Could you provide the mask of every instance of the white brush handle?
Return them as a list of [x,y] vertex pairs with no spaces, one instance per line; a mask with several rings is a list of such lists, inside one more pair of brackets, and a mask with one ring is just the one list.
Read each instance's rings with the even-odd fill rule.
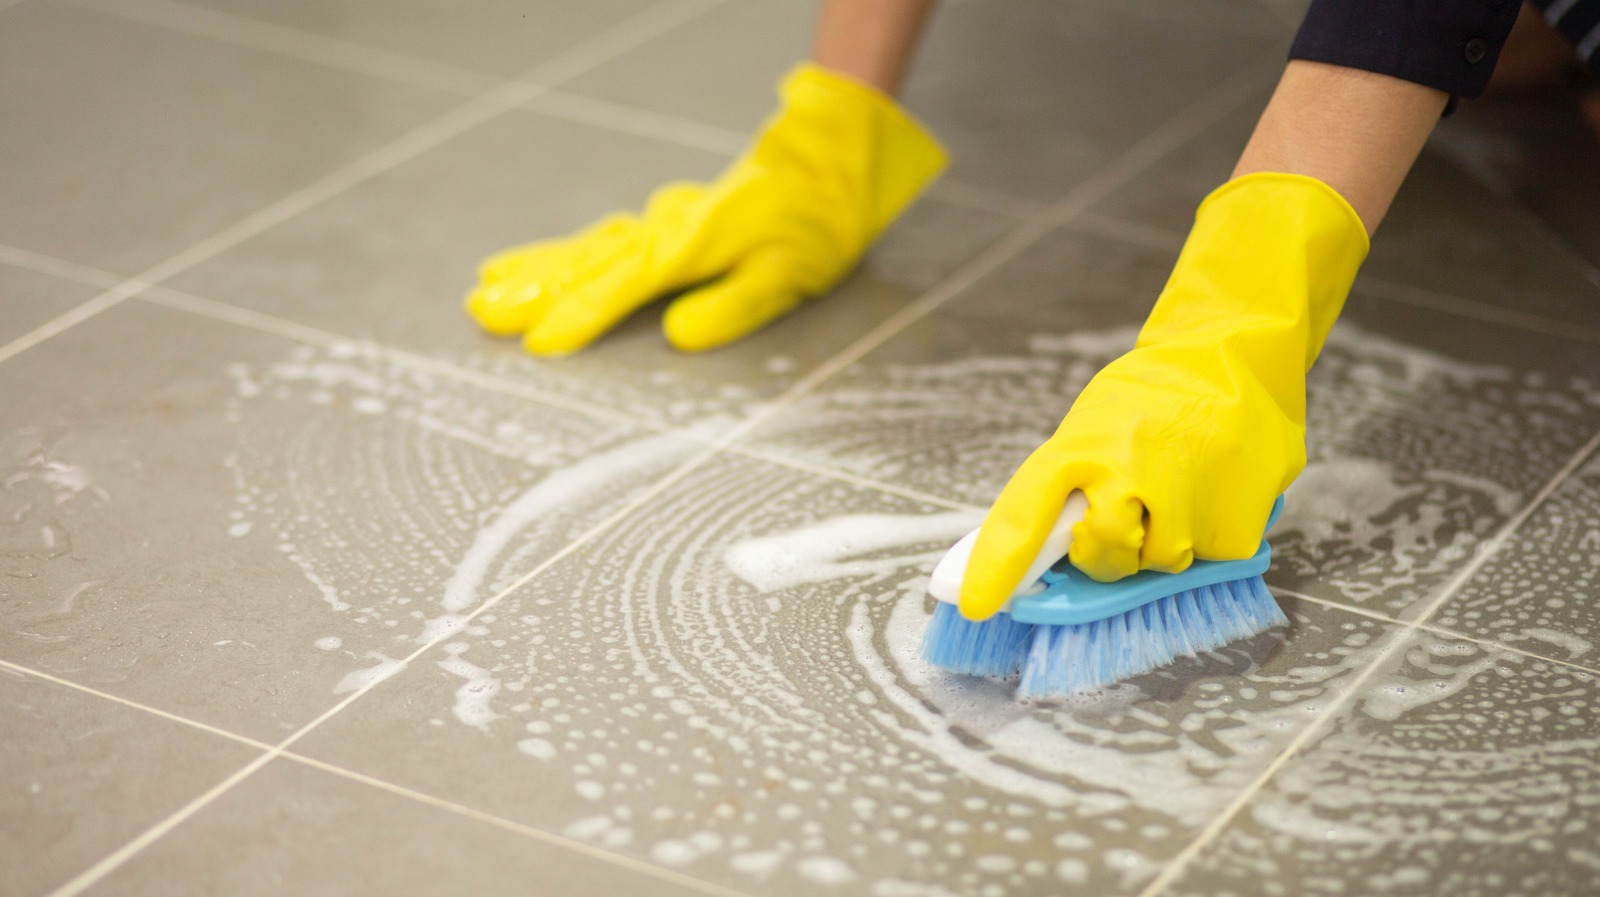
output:
[[[1039,579],[1045,571],[1068,553],[1072,541],[1071,530],[1086,514],[1088,507],[1086,498],[1081,491],[1072,491],[1061,512],[1035,558],[1013,593],[1013,598],[1031,593]],[[958,604],[962,582],[980,529],[974,529],[955,544],[938,563],[932,575],[929,591],[937,600],[952,604]]]

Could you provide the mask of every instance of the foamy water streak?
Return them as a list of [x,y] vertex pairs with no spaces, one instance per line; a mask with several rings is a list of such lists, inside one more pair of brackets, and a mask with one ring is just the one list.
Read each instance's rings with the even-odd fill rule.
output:
[[[419,728],[460,733],[459,749],[502,779],[507,811],[547,829],[740,888],[966,896],[1135,890],[1246,784],[1371,658],[1386,625],[1308,604],[1295,611],[1290,644],[1273,634],[1065,703],[1019,705],[1008,686],[933,671],[918,658],[931,564],[976,518],[742,459],[719,459],[465,626],[463,616],[638,477],[676,460],[670,441],[605,425],[532,427],[526,408],[391,369],[354,347],[237,373],[241,538],[269,538],[325,592],[330,633],[307,649],[348,653],[347,689],[398,672],[390,660],[418,638],[449,637],[426,668],[449,685],[408,695]],[[1349,454],[1408,415],[1416,396],[1534,388],[1513,372],[1432,359],[1357,335],[1330,343],[1333,374],[1319,387],[1324,410],[1355,409],[1323,433],[1331,448],[1308,469],[1274,542],[1291,563],[1348,576],[1351,594],[1376,580],[1378,596],[1422,587],[1480,532],[1472,515],[1501,515],[1521,495],[1518,474],[1459,453],[1459,423],[1448,416],[1413,443],[1463,462],[1414,470],[1390,453]],[[1121,332],[1038,338],[1029,356],[893,369],[894,388],[868,382],[802,409],[824,458],[878,476],[948,484],[953,456],[974,493],[994,487],[1034,438],[1014,422],[1132,338]],[[1388,680],[1360,707],[1386,726],[1427,718],[1500,674],[1498,662],[1460,666],[1442,688],[1396,691]],[[251,442],[252,406],[279,401],[304,409],[307,431]],[[1586,387],[1568,383],[1542,402],[1536,437],[1591,412]],[[345,455],[328,455],[317,408],[366,421],[368,436]],[[1326,810],[1274,809],[1282,837],[1300,837]],[[403,549],[362,539],[374,514],[406,536]],[[1530,626],[1527,638],[1565,639],[1558,630]],[[265,490],[259,468],[288,472]]]

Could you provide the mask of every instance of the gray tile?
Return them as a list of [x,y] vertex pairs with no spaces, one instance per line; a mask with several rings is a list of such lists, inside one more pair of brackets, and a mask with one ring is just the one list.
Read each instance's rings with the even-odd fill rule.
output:
[[4,668],[0,671],[0,819],[0,893],[17,897],[48,893],[251,761],[258,750],[123,705]]
[[1278,773],[1168,894],[1214,897],[1241,895],[1447,894],[1468,897],[1592,895],[1600,878],[1595,828],[1600,799],[1600,725],[1595,722],[1595,678],[1560,666],[1422,633],[1369,683],[1351,710]]
[[119,306],[0,366],[0,601],[6,608],[0,657],[264,740],[280,739],[362,683],[391,671],[422,639],[544,559],[693,449],[680,442],[396,369],[355,345],[319,350],[136,302]]
[[306,755],[755,894],[854,893],[1038,894],[1085,886],[1091,894],[1128,891],[1197,832],[1341,686],[1385,627],[1368,619],[1306,603],[1285,602],[1295,626],[1136,678],[1096,697],[1061,704],[1019,705],[1000,684],[933,672],[915,654],[927,616],[926,571],[973,518],[748,460],[724,458],[693,474],[576,557],[560,563],[478,619],[482,625],[359,700],[295,747]]
[[1593,459],[1562,484],[1437,614],[1434,622],[1454,630],[1593,668],[1600,663],[1593,650],[1600,639],[1600,609],[1593,600],[1600,581],[1600,561],[1595,534],[1600,531],[1600,461]]
[[[1309,380],[1309,467],[1290,491],[1289,511],[1275,533],[1274,584],[1331,599],[1365,603],[1401,613],[1448,579],[1477,545],[1517,512],[1600,426],[1595,399],[1600,367],[1588,345],[1521,333],[1509,340],[1502,327],[1359,296],[1352,300]],[[1172,253],[1059,231],[921,321],[753,435],[756,445],[952,499],[986,506],[1023,458],[1051,433],[1083,384],[1110,360],[1128,349],[1149,303],[1164,282],[1174,258]]]
[[1512,199],[1533,212],[1553,234],[1587,260],[1592,278],[1600,265],[1600,222],[1593,213],[1592,198],[1600,193],[1600,141],[1581,116],[1574,91],[1554,90],[1543,96],[1494,98],[1467,104],[1444,132],[1438,146],[1477,181],[1497,195]]
[[[1472,167],[1486,164],[1474,159],[1488,152],[1480,144],[1498,145],[1471,127],[1447,118],[1415,165],[1375,236],[1355,291],[1392,295],[1392,283],[1600,331],[1600,277],[1595,267],[1560,239],[1581,233],[1584,227],[1561,218],[1545,224],[1517,201],[1509,184],[1502,196],[1471,175]],[[1259,100],[1243,104],[1237,112],[1185,145],[1159,166],[1118,190],[1091,210],[1095,215],[1152,227],[1179,243],[1190,228],[1198,202],[1227,179],[1269,95],[1264,91]],[[1562,179],[1574,185],[1564,195],[1587,196],[1577,175]]]
[[949,147],[954,158],[952,178],[1029,199],[1058,197],[1227,78],[1282,43],[1281,39],[1234,32],[1200,23],[1161,21],[1104,8],[1052,3],[1045,0],[1011,0],[950,6],[936,19],[908,85],[905,101]]
[[649,0],[587,0],[580,4],[556,0],[531,0],[510,4],[485,0],[456,0],[447,4],[410,0],[375,5],[357,0],[184,0],[191,5],[250,17],[261,21],[463,68],[509,78],[523,73],[653,5]]
[[720,5],[691,22],[563,85],[562,90],[750,134],[776,106],[775,85],[786,70],[809,55],[812,34],[821,4],[788,0],[738,0]]
[[136,273],[396,137],[460,102],[459,98],[367,78],[53,4],[29,3],[7,10],[0,45],[0,118],[9,124],[0,143],[0,242],[122,273]]
[[37,272],[0,263],[0,347],[31,332],[36,328],[71,310],[99,293],[96,288]]
[[677,177],[711,177],[727,163],[719,156],[526,113],[513,113],[496,119],[173,280],[175,286],[207,297],[316,325],[341,334],[404,348],[612,406],[653,420],[689,423],[740,413],[776,394],[885,318],[1013,225],[1008,220],[929,199],[898,224],[845,285],[754,337],[720,351],[691,356],[671,351],[659,332],[660,307],[648,307],[593,347],[568,359],[540,360],[525,355],[519,341],[485,337],[460,305],[482,257],[514,243],[563,235],[619,208],[638,208],[656,185]]
[[[1108,4],[1061,4],[1037,0],[998,0],[994,2],[948,4],[938,9],[905,89],[905,103],[952,151],[950,178],[1032,200],[1057,197],[1184,108],[1217,83],[1281,41],[1277,38],[1217,27],[1211,21],[1122,12]],[[783,71],[806,52],[814,7],[770,1],[731,4],[568,84],[574,92],[744,132],[750,131],[775,104],[772,86]]]
[[645,894],[678,897],[704,892],[556,845],[294,762],[277,759],[115,871],[86,894],[235,895],[297,894],[516,895],[551,897]]
[[1090,2],[1120,10],[1131,14],[1209,28],[1219,28],[1277,37],[1286,41],[1292,36],[1304,8],[1306,0],[1183,0],[1089,0]]

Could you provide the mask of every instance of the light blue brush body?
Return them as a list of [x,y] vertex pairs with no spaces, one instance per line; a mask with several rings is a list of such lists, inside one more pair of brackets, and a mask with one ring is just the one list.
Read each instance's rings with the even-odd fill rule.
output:
[[[954,604],[939,601],[923,641],[923,656],[935,666],[966,674],[1003,678],[1021,674],[1017,692],[1025,698],[1063,695],[1102,686],[1288,623],[1261,578],[1271,564],[1271,548],[1264,539],[1252,557],[1233,561],[1196,561],[1179,574],[1144,571],[1109,584],[1091,580],[1064,558],[1042,575],[1043,591],[1013,598],[1009,610],[979,623],[963,618]],[[1284,498],[1277,498],[1266,525],[1269,529],[1281,513]]]

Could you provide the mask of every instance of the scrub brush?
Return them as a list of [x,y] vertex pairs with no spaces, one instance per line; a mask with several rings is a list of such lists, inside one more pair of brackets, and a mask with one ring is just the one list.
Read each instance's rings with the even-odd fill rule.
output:
[[[929,663],[955,672],[999,678],[1021,674],[1017,695],[1026,698],[1057,696],[1099,687],[1160,667],[1179,657],[1196,655],[1288,622],[1261,579],[1271,562],[1271,549],[1264,540],[1251,558],[1233,561],[1196,560],[1180,574],[1143,571],[1113,583],[1098,583],[1077,570],[1066,557],[1072,526],[1082,519],[1088,505],[1081,492],[1073,492],[1023,583],[1028,583],[991,619],[977,623],[963,618],[957,608],[961,584],[977,531],[968,534],[945,555],[934,571],[929,590],[938,601],[921,648]],[[1276,521],[1284,504],[1281,495],[1274,504],[1267,526]]]

